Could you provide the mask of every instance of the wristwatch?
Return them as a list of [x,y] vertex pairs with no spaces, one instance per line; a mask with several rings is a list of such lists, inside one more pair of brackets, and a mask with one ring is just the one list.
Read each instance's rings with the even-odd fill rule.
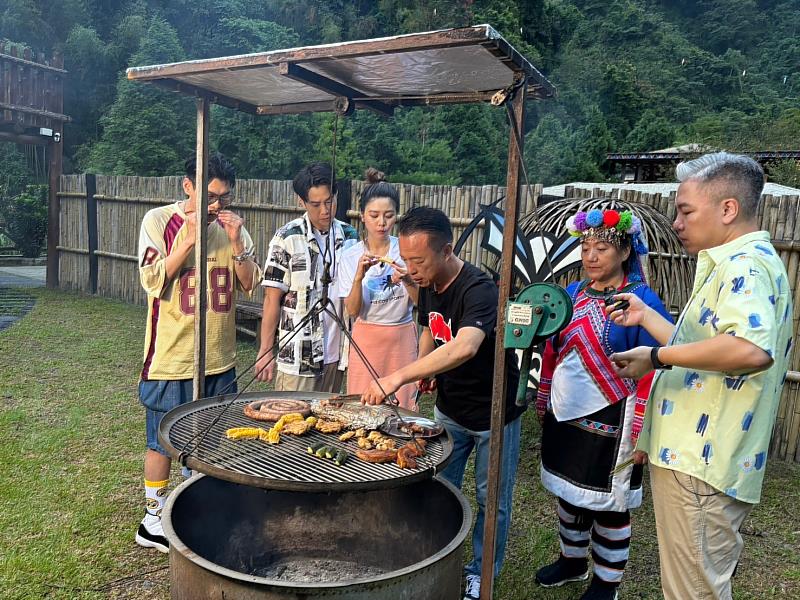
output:
[[659,370],[671,370],[673,365],[669,365],[660,361],[658,357],[659,346],[651,348],[650,358],[654,369]]

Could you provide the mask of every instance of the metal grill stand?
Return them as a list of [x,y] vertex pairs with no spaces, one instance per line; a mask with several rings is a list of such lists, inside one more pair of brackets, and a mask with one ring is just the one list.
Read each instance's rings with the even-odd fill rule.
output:
[[[306,447],[318,442],[354,454],[356,447],[354,441],[340,442],[337,434],[324,434],[313,430],[302,436],[282,435],[280,444],[270,445],[259,440],[228,440],[225,435],[226,428],[260,425],[242,414],[244,405],[255,400],[270,398],[290,398],[310,401],[331,398],[333,394],[293,392],[252,392],[235,396],[235,400],[222,396],[185,404],[167,413],[161,421],[158,440],[172,456],[180,455],[179,449],[191,441],[198,441],[186,459],[186,465],[194,470],[225,480],[262,488],[299,491],[366,490],[393,487],[431,478],[448,463],[452,450],[452,441],[447,433],[427,440],[426,454],[418,459],[417,469],[401,469],[394,463],[379,464],[367,463],[352,456],[341,466],[309,454]],[[389,417],[396,413],[386,406],[374,408]],[[198,438],[197,432],[204,432],[203,438]],[[400,409],[407,417],[412,413]]]

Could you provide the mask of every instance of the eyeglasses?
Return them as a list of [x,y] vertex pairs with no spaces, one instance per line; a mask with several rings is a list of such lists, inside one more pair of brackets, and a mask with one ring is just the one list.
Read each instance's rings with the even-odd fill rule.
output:
[[214,204],[218,202],[222,207],[230,205],[234,200],[234,195],[230,192],[222,195],[220,195],[209,193],[208,196],[208,205]]

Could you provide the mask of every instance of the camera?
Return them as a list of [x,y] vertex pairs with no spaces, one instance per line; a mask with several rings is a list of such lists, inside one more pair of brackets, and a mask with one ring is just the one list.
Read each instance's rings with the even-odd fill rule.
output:
[[606,307],[613,306],[615,310],[624,310],[628,308],[631,304],[626,300],[615,300],[614,298],[619,292],[615,288],[611,287],[606,287],[603,291],[603,300]]

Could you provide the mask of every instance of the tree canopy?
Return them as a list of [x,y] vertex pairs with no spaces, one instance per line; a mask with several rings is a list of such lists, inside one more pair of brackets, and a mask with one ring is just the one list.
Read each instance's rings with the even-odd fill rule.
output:
[[[66,170],[118,174],[162,175],[179,173],[182,159],[194,149],[194,109],[191,100],[125,79],[125,67],[391,35],[487,22],[496,28],[558,87],[557,99],[528,103],[526,161],[531,179],[547,184],[580,179],[604,180],[604,154],[611,150],[642,151],[693,142],[734,150],[796,149],[800,138],[800,43],[800,0],[710,0],[706,2],[638,0],[347,0],[65,0],[0,0],[0,37],[45,53],[63,52],[67,72],[64,111],[73,117],[64,134]],[[337,172],[358,179],[368,165],[378,167],[392,180],[414,183],[504,184],[508,134],[505,111],[485,105],[399,109],[391,120],[361,111],[338,122]],[[240,177],[289,178],[308,160],[331,158],[333,116],[324,114],[259,118],[214,106],[210,143],[235,161]],[[773,180],[796,181],[799,169],[787,163],[774,171]]]

